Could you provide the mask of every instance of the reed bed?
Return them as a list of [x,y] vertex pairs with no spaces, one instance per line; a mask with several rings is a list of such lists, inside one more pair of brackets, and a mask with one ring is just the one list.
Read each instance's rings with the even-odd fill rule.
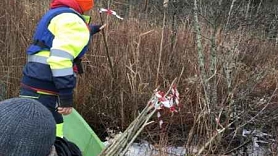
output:
[[[149,140],[153,144],[185,146],[192,153],[191,147],[196,146],[205,153],[224,153],[242,144],[235,141],[244,126],[264,128],[271,127],[271,132],[276,132],[277,124],[276,110],[277,88],[277,44],[274,40],[270,39],[262,32],[241,27],[230,29],[228,33],[221,26],[216,29],[207,24],[205,17],[200,19],[201,44],[204,56],[204,70],[208,74],[208,81],[213,80],[217,89],[216,103],[209,105],[211,109],[207,109],[204,86],[199,65],[193,16],[189,16],[176,26],[176,35],[166,19],[166,26],[162,25],[161,14],[158,19],[139,18],[135,17],[130,17],[120,21],[110,16],[103,16],[108,26],[105,31],[114,74],[112,78],[111,69],[106,54],[102,35],[98,34],[94,36],[89,50],[83,60],[85,72],[79,79],[75,91],[75,107],[103,140],[108,135],[105,129],[110,128],[119,131],[124,131],[143,109],[153,90],[159,86],[164,90],[176,78],[183,106],[177,116],[165,118],[166,127],[162,132],[156,124],[149,124],[138,138]],[[31,38],[37,22],[43,13],[48,9],[49,1],[15,0],[2,0],[0,4],[4,7],[0,10],[0,45],[1,49],[0,68],[0,99],[18,96],[19,85],[22,74],[22,68],[26,61],[25,49],[31,42]],[[214,72],[210,73],[210,63],[212,50],[216,51],[217,61]],[[100,23],[100,17],[95,9],[92,13],[93,17],[93,23]],[[212,47],[211,33],[215,35],[215,41]],[[230,22],[236,23],[236,19],[230,16]],[[224,130],[216,135],[219,129]],[[267,100],[261,103],[260,99]]]

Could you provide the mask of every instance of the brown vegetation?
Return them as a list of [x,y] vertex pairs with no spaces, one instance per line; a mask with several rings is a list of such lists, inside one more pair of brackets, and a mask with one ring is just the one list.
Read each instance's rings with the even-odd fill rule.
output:
[[[153,19],[133,17],[120,21],[111,16],[104,19],[108,26],[106,30],[109,51],[115,73],[112,77],[101,34],[95,35],[89,51],[83,60],[85,69],[85,74],[79,77],[77,87],[75,91],[75,106],[82,115],[90,124],[100,137],[104,137],[106,128],[124,130],[145,106],[153,91],[159,83],[161,88],[167,88],[174,78],[178,78],[178,89],[181,95],[182,110],[173,117],[164,116],[167,127],[162,131],[157,124],[147,127],[141,139],[147,139],[154,143],[187,145],[187,147],[197,146],[208,153],[220,153],[224,154],[243,144],[240,134],[243,128],[257,128],[263,131],[267,129],[269,133],[277,134],[277,79],[278,73],[277,68],[277,42],[268,36],[263,29],[254,30],[254,25],[249,26],[237,24],[244,21],[237,21],[236,14],[230,17],[230,22],[238,27],[225,27],[226,21],[217,21],[221,24],[207,22],[213,19],[200,13],[201,41],[204,57],[204,69],[199,68],[199,61],[196,42],[193,14],[186,17],[186,20],[182,19],[174,28],[169,25],[169,18],[164,29],[158,17],[157,21]],[[21,71],[26,59],[25,50],[30,42],[36,23],[48,6],[48,1],[33,1],[2,0],[0,3],[2,7],[0,11],[0,45],[1,49],[0,68],[0,99],[17,96],[21,75]],[[93,16],[93,23],[99,23],[99,15],[94,11]],[[213,51],[216,55],[216,66],[210,66],[213,59]],[[217,97],[210,93],[215,85]],[[202,79],[202,70],[206,75],[206,80]]]

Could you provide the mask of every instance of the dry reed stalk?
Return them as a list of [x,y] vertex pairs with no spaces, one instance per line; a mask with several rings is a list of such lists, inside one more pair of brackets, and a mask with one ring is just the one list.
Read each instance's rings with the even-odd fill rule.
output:
[[[175,80],[174,80],[171,85],[169,91],[160,98],[156,94],[160,92],[156,90],[152,97],[149,101],[147,105],[138,116],[129,126],[127,129],[116,138],[115,139],[112,144],[108,145],[101,153],[99,156],[124,156],[126,152],[127,152],[129,148],[138,136],[143,130],[146,126],[152,123],[153,123],[153,121],[149,122],[151,118],[157,111],[159,109],[162,107],[165,107],[162,100],[161,98],[164,98],[168,97],[168,95],[173,98],[171,95],[177,96],[173,92],[170,96],[170,92],[174,89],[174,84]],[[169,99],[170,101],[176,99]]]
[[166,9],[164,9],[163,23],[161,35],[160,46],[159,52],[158,63],[157,67],[156,80],[155,82],[156,86],[158,85],[159,81],[160,68],[161,64],[162,54],[163,50],[164,36],[165,25],[166,19]]

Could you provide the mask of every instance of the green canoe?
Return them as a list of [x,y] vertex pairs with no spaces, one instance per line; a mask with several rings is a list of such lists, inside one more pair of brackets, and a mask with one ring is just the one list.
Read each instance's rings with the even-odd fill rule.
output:
[[70,115],[64,116],[64,137],[73,142],[79,147],[82,152],[83,156],[96,156],[101,153],[101,152],[104,147],[104,145],[87,123],[76,110],[73,110],[73,111]]

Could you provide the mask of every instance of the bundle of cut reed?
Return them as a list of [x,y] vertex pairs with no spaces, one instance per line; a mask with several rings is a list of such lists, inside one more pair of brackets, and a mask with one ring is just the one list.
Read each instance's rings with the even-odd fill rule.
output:
[[157,116],[159,119],[159,125],[162,126],[163,122],[161,119],[160,110],[164,109],[168,109],[172,112],[174,112],[178,111],[179,105],[179,94],[175,85],[174,84],[174,80],[171,85],[169,90],[165,93],[160,91],[159,92],[157,88],[154,92],[146,107],[144,108],[138,116],[121,135],[116,138],[115,138],[114,142],[107,146],[102,152],[99,156],[124,156],[127,152],[129,148],[138,136],[147,125],[153,122],[154,121],[149,121],[153,115],[157,112]]

